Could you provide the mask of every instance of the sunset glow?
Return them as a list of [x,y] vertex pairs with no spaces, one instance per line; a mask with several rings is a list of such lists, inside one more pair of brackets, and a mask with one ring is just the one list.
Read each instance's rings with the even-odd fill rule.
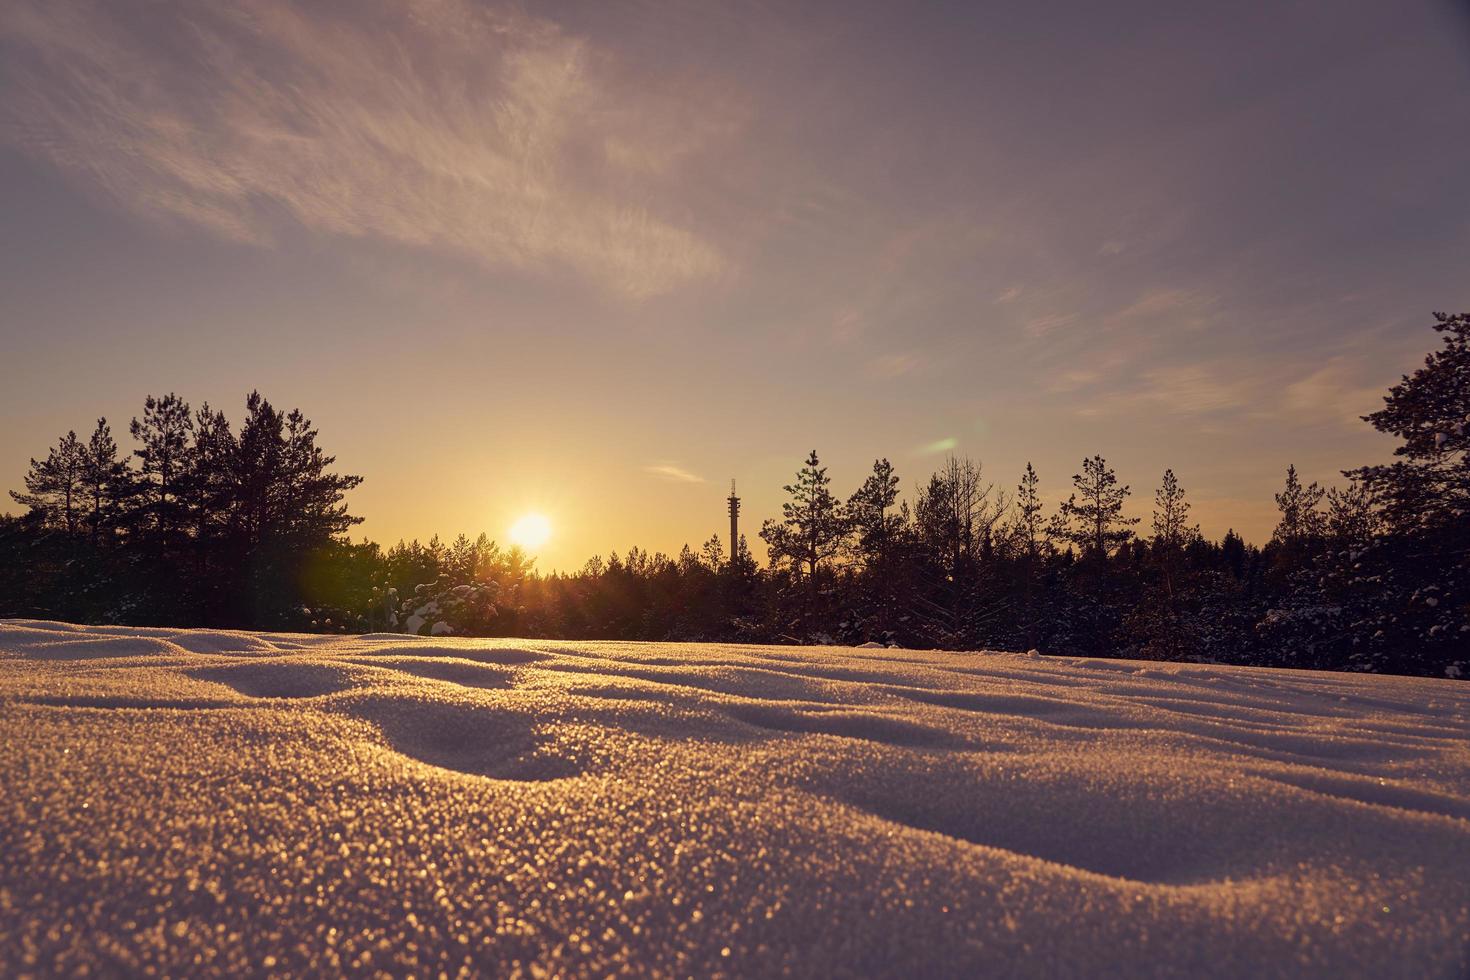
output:
[[0,975],[558,976],[1470,977],[1470,7],[1470,0],[1285,0],[1279,3],[667,0],[0,0],[0,787]]
[[546,544],[552,535],[552,525],[549,518],[538,512],[530,512],[517,519],[508,532],[510,540],[513,544],[529,552],[536,552]]
[[[17,488],[48,434],[128,414],[149,386],[174,385],[187,401],[231,408],[249,388],[308,411],[346,470],[365,477],[352,502],[364,535],[381,542],[485,531],[502,540],[527,483],[565,491],[537,568],[566,570],[633,545],[674,554],[722,529],[724,481],[740,478],[752,549],[764,561],[760,522],[778,516],[792,464],[816,446],[847,493],[880,455],[893,459],[908,493],[947,452],[974,458],[1005,487],[1032,461],[1054,507],[1083,456],[1103,451],[1126,483],[1147,486],[1168,466],[1193,488],[1203,533],[1268,540],[1285,465],[1322,484],[1392,448],[1358,420],[1421,358],[1424,311],[1470,307],[1462,266],[1470,241],[1461,186],[1470,158],[1466,127],[1465,24],[1449,3],[1204,6],[1189,17],[1022,4],[999,25],[986,4],[770,4],[690,13],[677,4],[302,4],[281,0],[172,5],[14,0],[0,14],[0,319],[6,324],[0,386],[18,411],[0,420],[0,495]],[[434,478],[450,462],[480,479]],[[312,380],[321,365],[352,384]],[[1127,505],[1146,518],[1146,494]]]

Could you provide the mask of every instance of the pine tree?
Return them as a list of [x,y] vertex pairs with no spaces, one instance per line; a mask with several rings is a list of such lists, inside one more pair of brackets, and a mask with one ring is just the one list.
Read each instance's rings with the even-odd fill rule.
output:
[[1034,560],[1040,553],[1045,534],[1045,522],[1042,516],[1043,506],[1039,493],[1039,478],[1032,464],[1028,460],[1015,497],[1016,515],[1013,534],[1023,555],[1029,560]]
[[1230,527],[1222,540],[1220,546],[1221,559],[1224,565],[1234,579],[1240,580],[1246,577],[1246,545],[1242,537]]
[[1184,549],[1199,538],[1199,527],[1188,523],[1189,503],[1172,470],[1166,469],[1156,494],[1152,522],[1153,537],[1152,548],[1161,582],[1146,587],[1138,607],[1128,623],[1129,628],[1144,637],[1143,655],[1169,660],[1178,660],[1192,652],[1195,631],[1193,618],[1189,612],[1196,598],[1183,580]]
[[[256,391],[246,401],[247,415],[237,439],[227,439],[227,430],[220,428],[216,447],[223,454],[211,462],[222,471],[209,480],[216,492],[212,504],[223,505],[222,523],[226,552],[215,593],[228,602],[224,617],[270,625],[286,625],[299,609],[295,584],[307,566],[343,544],[346,531],[361,520],[349,514],[343,495],[361,482],[361,477],[334,474],[329,468],[336,462],[316,445],[316,432],[298,409],[282,415]],[[432,543],[436,570],[444,567],[448,551],[435,539]]]
[[73,431],[69,431],[48,454],[45,460],[30,459],[30,469],[24,478],[26,493],[11,491],[12,499],[39,515],[44,527],[62,530],[70,537],[75,537],[81,525],[85,494],[84,463],[85,449]]
[[856,549],[866,567],[873,568],[882,564],[900,527],[901,517],[893,512],[898,498],[899,479],[889,461],[884,458],[874,461],[872,472],[848,500],[846,512],[856,537]]
[[289,515],[290,533],[295,540],[308,543],[337,539],[363,519],[350,515],[344,494],[362,484],[361,476],[336,474],[330,471],[337,458],[325,454],[316,443],[318,433],[299,409],[293,409],[285,418],[284,445],[282,449],[282,477],[285,514]]
[[1382,522],[1372,494],[1360,481],[1353,481],[1347,488],[1341,489],[1334,487],[1327,490],[1326,499],[1327,507],[1324,522],[1325,533],[1335,548],[1360,548],[1369,544],[1380,531]]
[[1435,313],[1434,330],[1441,335],[1442,347],[1426,356],[1424,366],[1389,389],[1384,408],[1364,418],[1378,430],[1401,440],[1391,464],[1362,467],[1346,474],[1359,482],[1380,508],[1383,531],[1355,553],[1349,581],[1366,583],[1357,612],[1373,639],[1371,658],[1362,659],[1365,667],[1470,676],[1470,543],[1470,314]]
[[224,413],[212,410],[206,401],[195,413],[193,425],[193,438],[179,481],[179,493],[181,504],[192,527],[198,560],[197,565],[201,573],[213,541],[225,531],[228,513],[233,509],[235,479],[234,466],[238,451],[238,442]]
[[1166,468],[1160,488],[1156,492],[1152,526],[1155,548],[1173,554],[1199,537],[1199,526],[1187,523],[1190,505],[1172,470]]
[[838,554],[848,534],[848,526],[844,508],[831,491],[826,468],[821,466],[817,452],[813,449],[798,474],[795,482],[783,488],[791,499],[782,504],[783,519],[779,522],[767,519],[759,534],[766,541],[772,563],[789,562],[794,570],[807,580],[809,591],[814,595],[821,566]]
[[1060,508],[1066,523],[1066,536],[1087,557],[1100,561],[1133,537],[1129,527],[1139,522],[1139,518],[1124,517],[1121,510],[1131,491],[1127,485],[1119,485],[1115,473],[1100,454],[1083,460],[1083,472],[1073,476],[1075,491]]
[[847,512],[853,531],[852,552],[857,562],[847,588],[848,604],[844,621],[848,633],[864,640],[891,638],[901,602],[899,595],[900,565],[904,556],[909,521],[907,505],[898,505],[900,482],[891,463],[885,458],[875,460],[870,474],[848,500]]
[[723,540],[719,534],[714,534],[702,545],[698,560],[711,570],[719,571],[725,567],[726,563]]
[[1287,471],[1286,483],[1283,491],[1274,496],[1282,517],[1273,534],[1273,540],[1283,545],[1298,545],[1321,536],[1323,529],[1322,514],[1318,508],[1326,492],[1314,482],[1304,487],[1301,483],[1294,466],[1290,465]]
[[445,565],[449,581],[454,585],[467,584],[476,581],[479,561],[479,555],[474,545],[465,533],[460,532],[449,547]]
[[748,580],[754,580],[758,574],[759,568],[750,549],[745,535],[741,533],[736,553],[730,557],[730,570],[732,577]]
[[148,529],[158,535],[159,545],[166,550],[181,521],[180,484],[185,482],[190,438],[193,433],[193,422],[188,404],[171,392],[162,398],[146,397],[142,421],[135,417],[130,424],[130,434],[143,445],[133,453],[140,461],[140,490],[147,498],[141,503],[146,512]]
[[280,493],[280,479],[283,472],[284,418],[257,392],[251,392],[246,401],[247,415],[242,425],[228,472],[232,499],[228,522],[231,536],[243,551],[252,552],[276,530],[274,517],[284,502]]
[[1376,430],[1398,437],[1402,443],[1393,451],[1398,460],[1392,464],[1362,467],[1350,473],[1381,501],[1387,521],[1395,532],[1410,533],[1426,529],[1463,528],[1470,513],[1470,314],[1435,313],[1434,329],[1443,336],[1443,349],[1429,353],[1424,366],[1391,388],[1383,409],[1364,417]]
[[87,498],[89,534],[93,547],[101,547],[113,533],[123,503],[131,494],[131,473],[125,461],[117,459],[118,448],[105,418],[101,418],[83,451],[82,458],[82,477]]
[[1043,506],[1039,492],[1039,478],[1032,464],[1028,461],[1016,494],[1016,515],[1011,535],[1020,550],[1022,586],[1021,630],[1026,649],[1033,649],[1037,646],[1039,633],[1036,612],[1037,577],[1040,569],[1041,549],[1045,539],[1045,524],[1042,516]]

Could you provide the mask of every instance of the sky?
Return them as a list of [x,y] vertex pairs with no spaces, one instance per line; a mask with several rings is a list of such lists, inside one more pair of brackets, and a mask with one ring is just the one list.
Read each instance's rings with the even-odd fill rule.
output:
[[504,4],[469,0],[169,2],[6,0],[0,17],[0,489],[20,488],[28,458],[105,415],[120,435],[147,395],[172,391],[240,418],[248,391],[308,414],[341,469],[366,478],[348,500],[374,541],[484,531],[501,540],[518,515],[540,510],[555,527],[539,567],[567,569],[628,545],[672,552],[726,530],[724,499],[736,477],[751,543],[809,449],[816,448],[845,496],[881,456],[893,460],[908,493],[951,452],[978,460],[998,487],[1012,489],[1028,460],[1055,504],[1087,455],[1102,453],[1134,491],[1132,513],[1146,518],[1163,468],[1174,468],[1207,535],[1268,539],[1286,465],[1324,484],[1394,446],[1359,419],[1436,344],[1431,311],[1470,311],[1470,11],[1457,2],[1351,0],[1211,5],[1168,2],[914,3],[603,0]]

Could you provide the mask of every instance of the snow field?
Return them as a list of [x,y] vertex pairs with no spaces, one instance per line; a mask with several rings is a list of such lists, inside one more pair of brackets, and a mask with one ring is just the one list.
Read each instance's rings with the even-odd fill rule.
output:
[[1470,973],[1470,686],[1444,680],[993,654],[861,649],[249,634],[0,621],[0,974],[92,972],[490,974],[1196,976],[1462,977]]

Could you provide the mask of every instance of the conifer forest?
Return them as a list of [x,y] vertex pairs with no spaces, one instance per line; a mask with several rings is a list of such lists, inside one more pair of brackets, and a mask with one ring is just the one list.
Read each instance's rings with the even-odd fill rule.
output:
[[[672,556],[639,548],[593,557],[574,573],[541,573],[527,555],[480,535],[382,545],[353,539],[348,496],[362,479],[337,472],[308,417],[251,393],[239,422],[207,404],[194,408],[177,395],[149,396],[126,427],[99,418],[92,429],[68,432],[29,465],[19,514],[0,517],[0,617],[37,617],[98,624],[167,625],[311,632],[401,632],[439,635],[838,644],[921,648],[1037,650],[1078,655],[1463,677],[1470,670],[1470,315],[1434,315],[1438,346],[1364,421],[1397,440],[1392,462],[1346,468],[1338,486],[1304,483],[1284,460],[1277,526],[1269,542],[1247,542],[1233,532],[1209,541],[1191,520],[1189,492],[1170,469],[1150,477],[1149,488],[1124,480],[1101,453],[1080,460],[1075,474],[996,474],[970,458],[950,457],[904,494],[905,475],[883,458],[855,489],[834,486],[817,451],[797,463],[781,512],[758,529],[770,559],[759,567],[743,535],[732,552],[720,534]],[[1044,504],[1045,481],[1066,482],[1060,507]],[[1150,517],[1129,516],[1132,501],[1151,493]]]

